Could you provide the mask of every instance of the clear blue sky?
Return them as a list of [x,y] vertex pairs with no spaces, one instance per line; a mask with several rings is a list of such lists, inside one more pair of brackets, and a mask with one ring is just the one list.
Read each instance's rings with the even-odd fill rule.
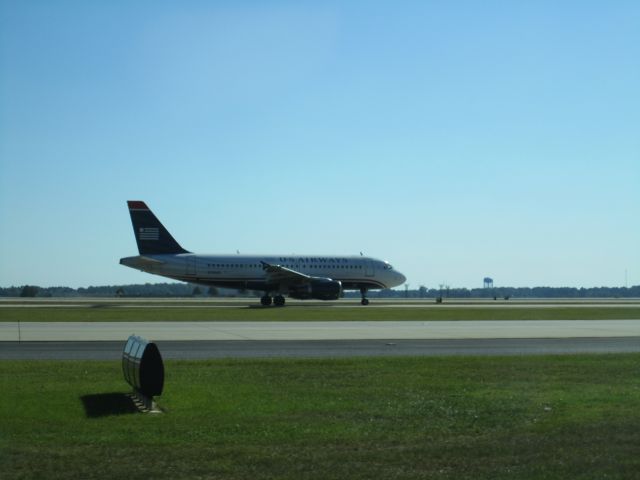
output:
[[497,286],[616,286],[640,283],[640,1],[209,2],[205,1],[158,2],[0,1],[0,286],[29,284],[80,286],[164,281],[117,264],[120,257],[137,254],[125,201],[145,200],[185,248],[198,252],[365,254],[387,259],[408,277],[411,288],[446,283],[454,287],[480,287],[484,276],[492,276]]

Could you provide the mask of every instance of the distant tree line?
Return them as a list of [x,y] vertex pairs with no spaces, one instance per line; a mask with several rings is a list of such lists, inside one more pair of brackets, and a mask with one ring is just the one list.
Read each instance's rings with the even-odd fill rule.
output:
[[[159,297],[205,297],[210,296],[233,297],[259,297],[262,292],[206,287],[185,283],[147,283],[141,284],[81,287],[76,289],[68,287],[41,287],[33,285],[14,286],[0,289],[0,297]],[[374,298],[489,298],[616,298],[640,297],[640,285],[628,287],[597,287],[585,288],[563,287],[517,287],[476,288],[472,289],[443,287],[430,289],[422,285],[417,289],[388,289],[370,292],[369,297]],[[345,293],[346,298],[360,297],[360,292],[350,291]]]
[[148,283],[142,284],[99,286],[80,287],[76,289],[68,287],[41,287],[32,285],[16,286],[5,288],[0,288],[0,297],[37,297],[41,298],[54,297],[156,297],[160,298],[206,296],[237,296],[239,291],[231,289],[222,289],[214,287],[206,287],[185,283],[163,283],[153,284]]
[[[369,297],[390,298],[489,298],[585,298],[635,298],[640,297],[640,285],[628,287],[592,287],[588,288],[562,287],[511,287],[477,288],[470,289],[464,288],[451,288],[447,287],[430,289],[424,286],[414,290],[402,289],[387,289],[369,293]],[[360,297],[359,292],[346,292],[345,297]]]

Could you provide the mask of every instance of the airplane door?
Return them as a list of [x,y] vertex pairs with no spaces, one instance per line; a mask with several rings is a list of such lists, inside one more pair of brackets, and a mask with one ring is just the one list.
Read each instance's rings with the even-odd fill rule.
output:
[[191,257],[187,257],[186,272],[187,275],[191,275],[195,276],[196,274],[196,257],[194,256],[189,256]]
[[373,277],[375,274],[374,263],[371,261],[367,260],[365,263],[365,276],[368,277]]

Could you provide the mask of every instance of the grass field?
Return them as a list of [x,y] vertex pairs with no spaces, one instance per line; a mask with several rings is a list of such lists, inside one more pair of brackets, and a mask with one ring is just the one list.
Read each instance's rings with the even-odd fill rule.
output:
[[235,478],[348,479],[394,478],[491,479],[514,478],[640,478],[640,358],[636,355],[519,357],[350,359],[342,360],[168,361],[165,393],[158,402],[166,413],[158,415],[131,413],[123,393],[129,389],[122,379],[119,362],[0,362],[0,460],[2,478]]
[[419,307],[387,308],[371,308],[367,307],[347,308],[336,308],[320,306],[290,306],[283,308],[251,308],[247,307],[209,308],[190,308],[183,306],[168,307],[146,306],[136,307],[105,304],[89,305],[78,307],[61,307],[43,306],[38,308],[6,307],[0,308],[0,321],[23,322],[36,321],[43,322],[74,321],[90,322],[105,321],[301,321],[354,321],[407,320],[426,321],[449,320],[569,320],[576,319],[595,320],[618,319],[640,319],[640,306],[559,306],[555,305],[536,308],[521,306],[503,306],[495,307],[479,306],[423,308]]

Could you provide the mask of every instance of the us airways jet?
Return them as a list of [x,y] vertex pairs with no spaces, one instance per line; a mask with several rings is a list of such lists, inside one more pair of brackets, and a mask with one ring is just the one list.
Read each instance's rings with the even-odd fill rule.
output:
[[285,304],[285,295],[298,299],[334,300],[339,298],[343,290],[359,290],[361,294],[361,305],[368,305],[367,291],[371,289],[383,289],[401,285],[406,279],[404,275],[397,271],[387,262],[364,256],[273,255],[238,255],[194,254],[181,247],[143,201],[128,201],[128,206],[140,255],[120,259],[120,264],[146,272],[182,281],[216,287],[264,291],[260,304],[267,306],[274,304],[280,306]]

